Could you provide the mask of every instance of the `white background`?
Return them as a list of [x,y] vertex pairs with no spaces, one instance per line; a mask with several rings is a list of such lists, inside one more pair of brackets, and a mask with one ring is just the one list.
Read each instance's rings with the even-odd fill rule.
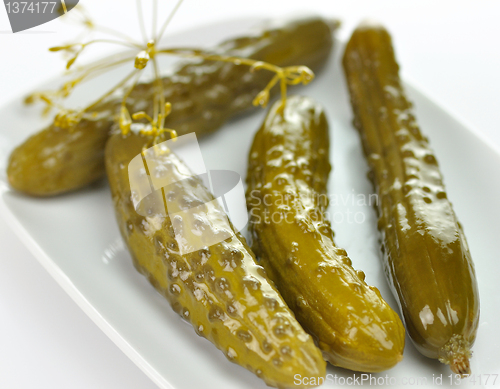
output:
[[[254,16],[271,17],[303,12],[318,12],[326,16],[342,18],[343,26],[340,37],[347,38],[355,25],[367,17],[381,21],[392,33],[404,77],[500,150],[500,106],[500,54],[498,39],[500,35],[500,2],[490,0],[474,1],[395,1],[261,0],[243,1],[209,0],[186,0],[168,29],[172,32],[187,29],[196,25],[234,17]],[[78,388],[156,388],[155,384],[134,365],[69,298],[21,243],[4,221],[0,219],[0,388],[17,389],[34,388],[69,389]],[[0,4],[0,105],[12,99],[19,98],[45,80],[58,74],[64,68],[60,57],[47,51],[48,47],[60,44],[80,30],[56,20],[23,33],[11,34],[6,12]],[[80,0],[99,23],[139,36],[135,4],[133,0]],[[162,0],[160,21],[174,5],[173,0]],[[90,57],[105,54],[105,47],[92,52]],[[144,9],[150,9],[151,0],[143,0]]]

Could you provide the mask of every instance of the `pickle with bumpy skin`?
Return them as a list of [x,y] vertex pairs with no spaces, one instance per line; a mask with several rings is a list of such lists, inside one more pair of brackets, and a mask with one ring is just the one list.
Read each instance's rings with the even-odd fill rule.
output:
[[[7,169],[8,180],[14,189],[35,196],[52,196],[84,187],[104,175],[104,147],[115,116],[120,113],[121,98],[99,104],[91,110],[98,115],[94,118],[86,118],[67,129],[59,127],[54,123],[47,128],[29,138],[12,152]],[[232,63],[203,60],[182,65],[170,76],[163,78],[165,100],[172,103],[172,110],[165,122],[166,127],[175,129],[179,135],[195,132],[199,136],[207,134],[217,129],[232,116],[252,107],[252,101],[274,76],[271,72],[263,70],[249,72],[249,67]],[[315,70],[326,61],[332,46],[332,31],[337,24],[317,18],[310,18],[272,25],[257,35],[232,39],[224,42],[214,49],[213,53],[254,59],[280,66],[303,65]],[[148,103],[154,101],[155,83],[138,84],[127,99],[127,107],[130,112],[145,111],[153,118],[152,104]]]
[[252,248],[301,324],[316,340],[326,359],[334,365],[358,371],[377,372],[389,369],[401,360],[404,346],[404,328],[398,316],[384,300],[377,288],[366,285],[364,272],[354,270],[345,250],[335,246],[330,224],[323,216],[327,206],[326,185],[330,169],[328,124],[322,107],[310,98],[295,96],[287,99],[283,112],[280,101],[274,105],[255,137],[250,153],[247,181],[247,202],[250,214],[250,229],[253,240]]
[[[280,387],[295,387],[294,375],[313,378],[317,383],[325,374],[325,363],[313,340],[301,327],[275,288],[268,280],[242,235],[234,232],[231,224],[222,222],[227,217],[197,176],[191,177],[182,161],[173,152],[168,152],[150,174],[160,173],[174,183],[161,191],[170,199],[167,214],[144,208],[144,217],[135,211],[129,180],[128,166],[131,160],[142,152],[147,140],[143,136],[132,134],[124,137],[120,134],[111,137],[106,147],[106,167],[119,227],[138,271],[145,275],[156,289],[169,300],[174,310],[191,323],[198,334],[205,337],[213,343],[232,361],[255,373],[269,385]],[[199,223],[205,222],[203,229],[210,228],[217,233],[226,232],[233,236],[221,242],[181,256],[170,215],[177,210],[196,207],[197,212],[191,213],[187,222],[193,228],[200,228]]]
[[378,209],[379,217],[378,226],[382,234],[382,245],[386,275],[395,295],[399,301],[409,335],[418,350],[424,355],[450,365],[453,372],[462,375],[470,373],[469,360],[471,347],[475,339],[479,318],[479,299],[474,267],[463,230],[447,197],[441,172],[427,138],[423,136],[416,122],[411,103],[407,100],[399,75],[399,68],[395,58],[390,35],[383,27],[375,24],[363,24],[356,29],[346,47],[343,62],[354,113],[354,123],[360,133],[365,154],[371,169],[371,177],[379,197]]

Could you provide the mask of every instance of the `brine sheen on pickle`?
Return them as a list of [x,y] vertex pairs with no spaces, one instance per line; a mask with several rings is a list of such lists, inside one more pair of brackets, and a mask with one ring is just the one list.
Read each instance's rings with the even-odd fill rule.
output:
[[363,272],[354,270],[345,250],[335,245],[331,225],[323,216],[328,204],[326,193],[328,176],[330,171],[329,154],[329,134],[327,120],[322,106],[310,98],[294,96],[287,99],[284,109],[279,101],[273,106],[256,135],[250,152],[247,182],[247,203],[250,214],[250,229],[253,241],[252,247],[269,277],[273,280],[301,324],[316,340],[326,359],[334,365],[358,371],[377,372],[391,368],[401,360],[404,346],[404,328],[398,316],[383,299],[379,291],[374,287],[367,285]]
[[470,374],[469,360],[479,321],[479,299],[474,267],[463,230],[448,199],[439,167],[428,140],[421,132],[401,82],[390,35],[382,26],[375,24],[364,24],[356,29],[346,47],[343,62],[354,114],[354,123],[360,133],[365,154],[371,169],[370,175],[379,197],[378,208],[379,218],[378,227],[382,235],[382,245],[386,275],[395,295],[399,300],[408,333],[419,351],[424,355],[450,365],[453,372],[461,375]]
[[[153,209],[141,209],[142,217],[135,209],[131,193],[128,169],[129,162],[142,152],[147,140],[141,136],[131,134],[125,137],[116,134],[110,138],[106,148],[106,167],[118,223],[122,235],[132,256],[135,266],[170,303],[173,309],[193,326],[196,332],[210,341],[225,354],[228,359],[255,373],[269,385],[279,387],[297,387],[293,376],[309,377],[318,382],[318,378],[325,376],[325,363],[312,338],[302,328],[275,288],[266,278],[263,268],[256,263],[254,255],[241,235],[235,232],[223,211],[199,179],[190,175],[186,166],[174,153],[166,151],[150,175],[159,171],[173,183],[163,190],[164,196],[168,196],[169,212],[157,212]],[[215,233],[228,234],[232,236],[216,244],[188,254],[181,255],[171,218],[172,212],[187,210],[197,207],[185,223],[193,228],[210,229]]]

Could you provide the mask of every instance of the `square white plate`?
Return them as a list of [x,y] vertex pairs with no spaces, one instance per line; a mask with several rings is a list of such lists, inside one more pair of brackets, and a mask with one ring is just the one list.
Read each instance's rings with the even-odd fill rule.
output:
[[[172,311],[169,305],[135,269],[119,235],[108,187],[104,180],[84,190],[68,195],[45,199],[28,198],[9,189],[5,176],[6,162],[11,149],[48,122],[38,116],[38,109],[24,107],[20,98],[0,108],[0,208],[20,237],[47,270],[75,301],[122,350],[162,388],[265,388],[264,383],[246,370],[227,361],[223,354],[207,341],[195,335],[194,331]],[[416,107],[417,117],[423,131],[430,139],[443,171],[449,196],[464,227],[475,263],[481,298],[481,319],[471,365],[476,381],[475,385],[469,380],[462,381],[461,386],[479,387],[477,376],[482,374],[482,385],[486,374],[500,374],[500,361],[498,354],[500,335],[497,326],[500,319],[497,297],[500,291],[498,252],[500,205],[498,198],[500,191],[500,155],[476,134],[465,127],[414,88],[408,85],[407,90]],[[310,85],[299,90],[291,88],[290,93],[307,94],[325,105],[331,127],[331,161],[334,167],[329,184],[329,192],[333,199],[329,209],[337,244],[348,251],[355,268],[364,270],[369,284],[377,286],[393,308],[398,309],[386,283],[381,266],[375,213],[371,205],[358,200],[371,193],[371,186],[366,177],[367,168],[357,132],[351,125],[352,114],[340,63],[342,46],[339,42],[326,67]],[[205,161],[208,169],[232,169],[245,178],[248,151],[254,134],[266,113],[262,110],[228,123],[220,131],[200,141]],[[410,386],[443,387],[452,386],[449,369],[436,361],[420,356],[407,337],[404,360],[390,371],[371,375],[376,378],[393,376],[392,387]],[[246,33],[256,20],[238,20],[198,28],[167,38],[171,46],[210,46],[228,37]],[[126,69],[122,69],[84,86],[75,102],[82,104],[114,84]],[[361,376],[329,365],[326,387],[347,384],[346,380]],[[45,86],[55,86],[58,80],[52,80]],[[442,376],[442,384],[433,380]]]

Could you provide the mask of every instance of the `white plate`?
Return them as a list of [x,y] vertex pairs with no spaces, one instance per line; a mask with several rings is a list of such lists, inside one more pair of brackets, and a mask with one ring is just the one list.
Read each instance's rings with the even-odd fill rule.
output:
[[[75,301],[116,344],[149,376],[162,388],[265,388],[264,383],[248,371],[231,363],[208,341],[195,335],[194,331],[172,311],[169,305],[133,267],[128,253],[124,248],[116,225],[108,187],[105,181],[79,192],[48,199],[32,199],[11,191],[6,183],[5,168],[7,157],[12,148],[46,123],[39,117],[37,109],[25,108],[18,99],[0,109],[0,207],[20,237],[47,270]],[[481,375],[483,385],[487,374],[500,374],[500,364],[497,351],[500,346],[500,332],[496,328],[500,318],[495,296],[499,295],[498,228],[500,212],[498,172],[500,168],[500,154],[414,88],[408,85],[407,90],[416,107],[417,116],[424,132],[430,139],[441,165],[450,198],[465,229],[476,266],[481,299],[481,319],[471,364],[477,384],[465,380],[460,386],[480,387],[477,375]],[[331,161],[334,167],[329,184],[329,191],[338,201],[333,201],[330,208],[337,244],[347,249],[355,267],[365,271],[368,283],[377,286],[393,308],[397,307],[384,278],[379,259],[379,249],[374,210],[369,204],[359,204],[359,199],[371,193],[371,187],[366,177],[367,167],[362,152],[358,135],[350,124],[352,116],[347,92],[340,65],[341,48],[339,43],[327,66],[312,84],[299,91],[324,103],[330,120],[333,143]],[[253,136],[266,112],[261,111],[229,123],[216,133],[200,142],[208,169],[233,169],[245,178],[247,154]],[[403,361],[388,372],[373,374],[372,378],[393,377],[394,386],[450,387],[449,369],[436,361],[420,356],[408,339]],[[239,20],[199,28],[170,37],[168,41],[172,45],[209,46],[229,36],[244,33],[256,20]],[[77,102],[90,101],[96,94],[96,89],[110,88],[124,70],[84,86]],[[326,386],[347,384],[343,379],[361,377],[348,371],[329,366]],[[432,380],[442,376],[442,385]]]

